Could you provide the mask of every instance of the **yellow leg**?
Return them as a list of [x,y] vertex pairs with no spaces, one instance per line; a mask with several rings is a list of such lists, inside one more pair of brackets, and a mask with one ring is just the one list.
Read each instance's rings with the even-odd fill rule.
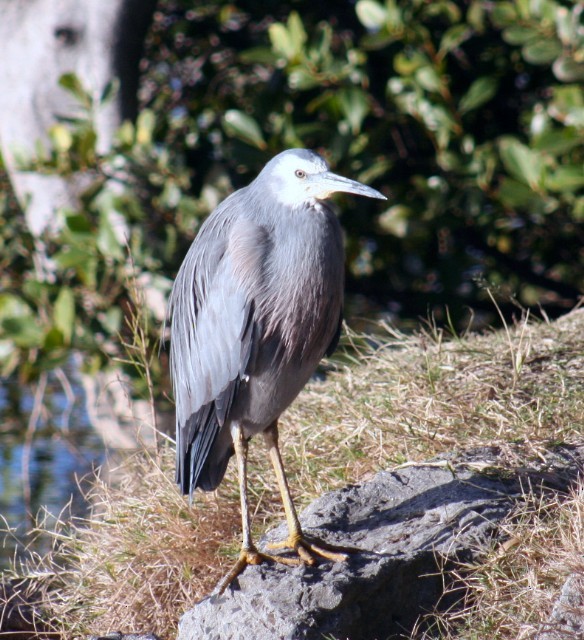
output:
[[269,453],[270,458],[275,472],[282,499],[289,531],[288,539],[280,543],[270,544],[267,548],[274,549],[289,548],[294,550],[305,564],[311,565],[315,564],[314,554],[336,562],[347,561],[347,553],[341,553],[339,549],[320,541],[307,537],[303,532],[293,502],[278,445],[278,434],[277,421],[275,421],[263,434]]
[[212,594],[220,596],[230,584],[249,565],[256,565],[265,560],[270,560],[292,566],[300,564],[299,560],[270,555],[259,552],[253,543],[251,533],[251,527],[247,489],[247,465],[248,443],[244,437],[243,430],[239,424],[232,426],[232,434],[238,470],[242,523],[242,544],[239,558],[231,570],[219,583]]

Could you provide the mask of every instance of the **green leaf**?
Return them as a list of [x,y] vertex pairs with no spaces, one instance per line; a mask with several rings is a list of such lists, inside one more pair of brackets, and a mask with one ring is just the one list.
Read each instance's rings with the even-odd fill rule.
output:
[[277,62],[277,57],[271,49],[267,47],[255,47],[242,51],[239,55],[240,61],[245,64],[255,64],[275,65]]
[[281,23],[275,23],[269,26],[268,33],[273,50],[277,53],[281,55],[287,60],[291,59],[294,55],[294,51],[290,36],[289,35],[285,25]]
[[292,70],[288,77],[288,83],[291,88],[297,90],[306,90],[318,86],[321,82],[318,77],[307,68],[303,67]]
[[[120,241],[119,236],[114,227],[117,222],[113,219],[115,207],[109,208],[101,207],[96,243],[99,250],[104,256],[110,257],[116,260],[122,260],[124,256],[123,244]],[[115,201],[115,197],[112,195],[112,201]]]
[[557,79],[563,82],[579,82],[584,81],[584,63],[567,56],[562,56],[553,63],[552,70]]
[[496,95],[498,88],[498,80],[491,77],[484,76],[474,81],[471,85],[466,93],[461,99],[459,103],[459,111],[464,114],[481,106],[490,100]]
[[48,297],[48,293],[51,287],[47,282],[33,279],[27,279],[22,285],[22,291],[25,297],[38,302],[47,298]]
[[433,92],[440,92],[441,88],[441,78],[435,69],[430,66],[424,66],[417,70],[415,74],[415,78],[422,87],[428,91]]
[[388,17],[386,9],[380,4],[372,0],[359,0],[356,5],[356,13],[359,20],[364,27],[373,31],[380,30],[384,25]]
[[88,219],[85,215],[79,214],[73,214],[65,216],[65,223],[68,229],[73,232],[80,233],[90,233],[92,229],[91,230],[91,225]]
[[527,185],[532,189],[536,190],[540,188],[541,184],[544,167],[543,159],[537,151],[531,149],[514,138],[506,137],[499,140],[499,149],[502,161],[510,175]]
[[0,340],[0,377],[9,378],[18,366],[19,362],[19,357],[18,350],[11,340]]
[[148,146],[152,143],[153,134],[156,122],[156,118],[154,112],[149,109],[145,109],[140,112],[136,122],[136,142],[141,145]]
[[32,316],[32,311],[29,305],[20,297],[16,295],[8,293],[0,293],[0,320],[13,317]]
[[472,36],[472,31],[467,24],[458,24],[449,28],[444,34],[440,42],[439,53],[442,56],[456,48],[463,42]]
[[541,36],[535,28],[517,25],[513,25],[505,29],[502,33],[503,40],[509,44],[514,45],[523,45],[538,40]]
[[12,340],[15,345],[21,348],[29,349],[41,346],[43,341],[43,333],[36,319],[31,316],[18,317],[6,318],[0,324],[0,330],[4,336]]
[[485,21],[486,8],[483,0],[473,0],[467,12],[467,22],[479,33],[483,33],[485,29]]
[[362,123],[369,111],[369,104],[367,94],[357,87],[349,87],[339,90],[337,97],[342,112],[345,118],[349,123],[353,135],[357,135],[360,132]]
[[62,287],[60,290],[54,305],[53,320],[55,327],[61,332],[64,341],[67,345],[71,344],[74,327],[75,317],[75,303],[73,291],[68,287]]
[[563,48],[560,42],[554,39],[538,39],[538,40],[528,44],[522,48],[522,55],[527,62],[538,65],[550,64],[554,61],[561,55]]
[[584,90],[580,85],[572,84],[574,85],[562,86],[557,86],[553,88],[553,96],[554,108],[564,112],[566,112],[573,108],[579,108],[584,106]]
[[54,259],[61,270],[73,269],[84,285],[92,289],[96,287],[97,273],[97,260],[93,252],[94,246],[92,245],[87,248],[74,246],[65,246],[61,251],[54,255]]
[[73,137],[69,128],[62,124],[59,123],[49,127],[48,134],[53,146],[57,152],[62,153],[69,151],[73,143]]
[[579,223],[584,222],[584,197],[575,198],[574,204],[572,212],[572,219]]
[[93,127],[87,127],[79,137],[78,141],[76,146],[80,161],[87,166],[91,166],[95,162],[96,154],[97,134]]
[[558,155],[566,153],[582,144],[582,140],[581,136],[576,129],[567,127],[563,129],[552,129],[544,131],[534,139],[534,148],[540,151],[544,151],[549,153]]
[[93,255],[91,252],[80,247],[70,246],[64,246],[61,251],[54,255],[54,258],[60,268],[65,270],[70,268],[77,269],[82,269],[83,267]]
[[99,100],[100,104],[104,105],[114,100],[118,93],[120,84],[118,79],[114,78],[108,82],[103,89]]
[[368,50],[381,50],[397,40],[396,36],[387,32],[385,29],[378,32],[367,34],[364,36],[361,42],[363,49]]
[[43,348],[47,351],[51,351],[56,349],[60,349],[67,344],[68,344],[61,330],[56,327],[52,327],[46,334],[44,338],[43,344]]
[[494,23],[497,27],[504,27],[513,24],[517,19],[517,11],[514,3],[505,1],[506,2],[495,2],[492,9],[491,16]]
[[425,126],[434,133],[439,149],[444,150],[448,145],[450,141],[451,133],[456,130],[457,126],[448,109],[440,105],[434,104],[427,100],[419,100],[416,105],[417,117],[422,118]]
[[584,90],[580,84],[574,84],[573,85],[553,87],[553,100],[549,112],[551,116],[558,120],[565,126],[571,126],[579,128],[584,127]]
[[288,31],[290,35],[290,39],[295,51],[296,55],[302,54],[304,46],[307,40],[307,35],[300,16],[296,11],[292,11],[289,16],[287,23]]
[[78,77],[75,73],[71,72],[70,73],[66,73],[60,76],[59,81],[59,85],[65,90],[72,95],[87,109],[91,108],[93,102],[91,94],[84,89],[83,85]]
[[223,126],[226,133],[231,136],[238,138],[251,145],[259,149],[265,149],[267,145],[264,141],[260,127],[254,118],[239,110],[231,109],[224,114],[223,121]]
[[584,167],[581,165],[559,166],[554,172],[547,176],[546,181],[546,187],[552,191],[559,192],[571,192],[576,191],[584,187]]
[[284,57],[288,62],[298,62],[301,60],[307,36],[300,17],[297,12],[293,11],[290,14],[286,25],[279,23],[275,23],[269,26],[268,33],[273,50]]
[[114,335],[119,332],[122,325],[123,318],[121,309],[118,307],[112,307],[105,312],[99,314],[98,319],[103,327],[110,335]]
[[115,139],[121,146],[126,147],[130,147],[133,145],[135,137],[135,130],[134,126],[132,122],[125,120],[115,134]]
[[393,65],[396,72],[403,76],[410,76],[422,66],[428,65],[428,61],[427,57],[417,50],[412,51],[401,51],[396,54],[393,59]]
[[381,214],[377,219],[377,223],[380,229],[381,233],[393,235],[399,238],[403,238],[406,236],[408,228],[408,222],[411,217],[413,212],[410,208],[403,205],[394,205]]
[[529,207],[537,196],[527,185],[507,177],[503,177],[498,191],[498,197],[502,204],[507,207],[513,209],[519,207]]
[[[446,0],[441,0],[437,2],[431,2],[425,3],[425,16],[430,17],[439,17],[446,20],[451,24],[457,24],[461,22],[462,15],[459,3]],[[388,0],[388,3],[395,5],[395,0]]]

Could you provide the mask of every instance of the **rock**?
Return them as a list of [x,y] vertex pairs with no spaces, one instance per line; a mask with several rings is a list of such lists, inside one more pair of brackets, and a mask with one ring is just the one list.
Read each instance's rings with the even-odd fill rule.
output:
[[[314,502],[300,516],[305,531],[330,543],[359,549],[344,563],[322,563],[318,566],[290,568],[271,564],[249,567],[221,597],[207,597],[181,618],[177,640],[247,640],[308,639],[369,640],[399,637],[409,633],[422,616],[439,606],[448,607],[454,604],[453,596],[444,596],[444,571],[457,562],[474,560],[498,536],[497,525],[523,496],[523,489],[566,491],[584,464],[584,448],[561,447],[530,468],[512,469],[508,456],[494,448],[483,449],[467,454],[381,472],[370,481],[327,494]],[[260,545],[285,537],[287,529],[282,525],[268,534]]]
[[537,636],[535,640],[551,640],[584,639],[584,575],[575,573],[569,576],[553,609],[550,621]]

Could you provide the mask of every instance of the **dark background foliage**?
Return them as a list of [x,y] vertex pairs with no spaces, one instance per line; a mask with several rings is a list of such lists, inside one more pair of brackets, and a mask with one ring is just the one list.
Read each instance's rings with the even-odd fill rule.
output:
[[[497,321],[490,291],[507,318],[520,308],[536,307],[553,317],[577,305],[584,275],[584,45],[583,10],[578,3],[548,0],[507,2],[372,0],[332,3],[239,1],[235,3],[162,0],[146,42],[138,121],[120,129],[115,147],[107,157],[97,155],[91,119],[92,99],[72,77],[64,77],[61,85],[87,107],[85,118],[55,126],[51,133],[54,148],[36,161],[34,169],[68,175],[81,170],[95,175],[80,211],[63,213],[65,224],[60,236],[46,239],[58,269],[55,283],[36,282],[31,267],[32,248],[8,198],[2,211],[3,264],[0,339],[8,356],[3,372],[21,371],[26,378],[64,358],[71,345],[89,352],[97,368],[118,352],[115,337],[127,331],[123,319],[133,305],[132,282],[137,279],[164,296],[202,219],[229,191],[250,182],[268,158],[283,149],[302,145],[323,153],[337,172],[371,184],[388,195],[388,205],[347,196],[339,200],[347,241],[347,284],[351,313],[389,313],[397,320],[429,315],[463,328],[473,313],[483,322]],[[128,226],[132,278],[128,277],[128,250],[114,230],[119,216]],[[160,302],[146,304],[159,321],[148,324],[153,337],[160,330]]]
[[289,146],[305,146],[325,152],[337,170],[369,182],[391,194],[391,206],[379,216],[377,204],[354,200],[343,205],[343,222],[348,235],[349,292],[364,294],[410,317],[446,305],[457,319],[466,307],[489,309],[485,285],[503,290],[502,306],[514,297],[523,306],[542,304],[554,315],[574,304],[582,286],[583,206],[582,86],[582,11],[573,3],[400,2],[382,4],[366,0],[357,3],[337,3],[333,16],[327,3],[207,3],[199,9],[186,2],[166,2],[157,14],[148,44],[142,99],[156,113],[171,113],[156,129],[168,145],[183,152],[193,173],[193,189],[198,192],[209,177],[209,159],[227,168],[233,187],[247,183],[271,154]]

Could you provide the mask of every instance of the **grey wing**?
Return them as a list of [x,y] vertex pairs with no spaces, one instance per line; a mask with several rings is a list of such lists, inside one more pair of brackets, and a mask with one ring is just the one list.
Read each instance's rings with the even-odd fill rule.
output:
[[234,250],[233,231],[237,231],[236,225],[223,225],[218,215],[197,236],[179,271],[171,294],[169,312],[171,319],[171,369],[176,407],[176,480],[185,494],[191,494],[197,486],[207,490],[215,488],[223,474],[210,474],[205,464],[217,435],[227,419],[252,353],[255,329],[253,298],[238,266],[238,252]]

